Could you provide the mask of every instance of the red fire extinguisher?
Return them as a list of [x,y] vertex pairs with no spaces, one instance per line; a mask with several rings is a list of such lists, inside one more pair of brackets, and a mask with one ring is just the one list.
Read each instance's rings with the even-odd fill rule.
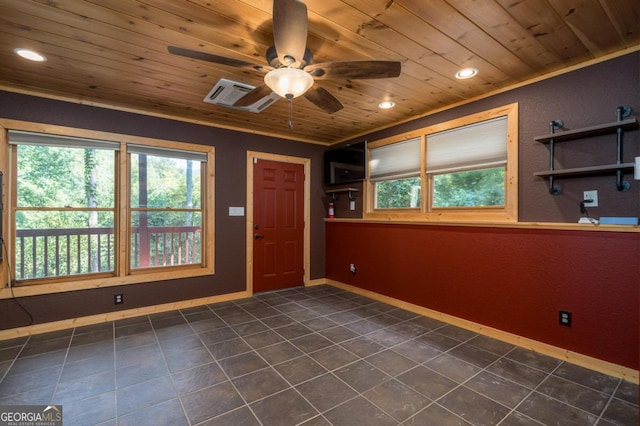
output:
[[332,219],[335,217],[335,213],[334,204],[333,202],[329,202],[328,211],[328,216],[331,220]]

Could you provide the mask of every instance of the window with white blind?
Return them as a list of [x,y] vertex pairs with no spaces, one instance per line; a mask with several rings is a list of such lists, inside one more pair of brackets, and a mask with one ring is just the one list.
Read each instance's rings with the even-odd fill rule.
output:
[[369,145],[369,180],[367,185],[371,200],[365,212],[365,217],[408,218],[415,220],[480,220],[517,221],[517,103],[491,110],[414,131],[380,141],[372,141]]
[[31,130],[32,124],[25,123],[25,129],[3,129],[1,139],[9,153],[11,173],[3,181],[15,196],[10,198],[10,221],[4,237],[5,246],[11,259],[11,280],[17,285],[38,284],[60,291],[209,274],[213,273],[212,245],[213,241],[212,211],[213,201],[213,148],[204,146],[50,126],[51,134]]
[[507,160],[507,118],[504,116],[493,119],[455,128],[426,136],[426,174],[432,178],[432,208],[455,207],[490,207],[504,206],[504,183]]
[[375,208],[381,209],[404,208],[416,208],[420,206],[420,193],[421,181],[420,177],[421,163],[420,158],[421,138],[418,138],[370,149],[370,168],[369,172],[370,179],[374,186],[374,192]]

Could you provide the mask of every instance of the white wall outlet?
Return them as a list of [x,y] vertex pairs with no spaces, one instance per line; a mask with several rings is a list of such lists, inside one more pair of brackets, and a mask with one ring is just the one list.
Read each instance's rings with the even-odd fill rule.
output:
[[583,200],[585,207],[589,208],[590,207],[598,207],[598,191],[596,190],[591,190],[587,191],[583,191]]

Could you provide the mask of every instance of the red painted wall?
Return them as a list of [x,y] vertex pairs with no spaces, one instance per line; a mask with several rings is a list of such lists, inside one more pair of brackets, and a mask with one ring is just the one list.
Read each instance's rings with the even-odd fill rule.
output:
[[[630,233],[418,225],[326,222],[326,274],[327,278],[419,305],[434,310],[634,369],[638,369],[640,257],[640,233]],[[570,328],[558,325],[558,310],[571,310],[573,323]],[[349,263],[356,263],[357,275],[349,272]]]

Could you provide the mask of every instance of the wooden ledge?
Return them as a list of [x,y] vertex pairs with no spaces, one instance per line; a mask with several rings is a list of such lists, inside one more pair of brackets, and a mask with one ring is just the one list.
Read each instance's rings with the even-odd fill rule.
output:
[[409,220],[387,219],[359,219],[337,218],[331,219],[325,218],[326,223],[336,222],[339,223],[360,223],[383,224],[417,225],[434,226],[476,227],[493,228],[522,229],[555,230],[584,231],[615,232],[636,233],[640,233],[640,226],[636,225],[613,225],[566,223],[544,222],[515,222],[511,223],[503,222],[455,222],[437,221]]

